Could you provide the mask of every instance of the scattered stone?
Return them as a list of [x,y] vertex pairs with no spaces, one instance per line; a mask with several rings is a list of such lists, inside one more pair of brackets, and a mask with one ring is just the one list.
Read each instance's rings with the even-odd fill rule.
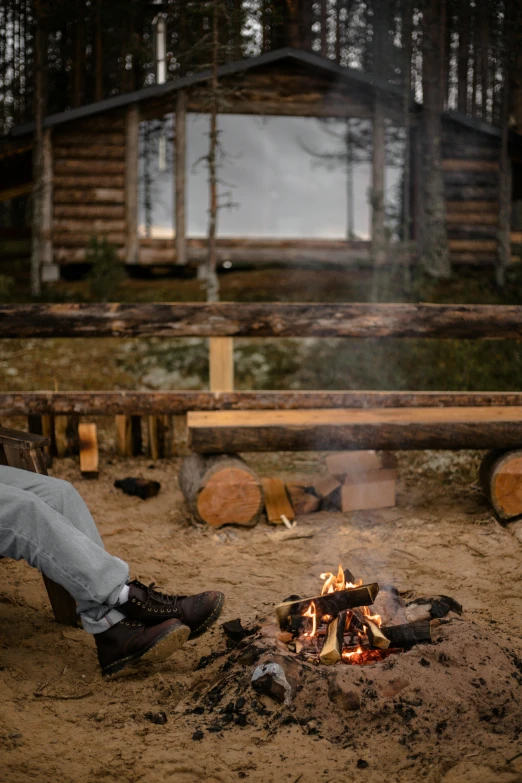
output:
[[380,689],[380,693],[382,697],[388,698],[392,698],[398,694],[402,690],[408,687],[410,683],[408,679],[398,677],[390,680]]
[[164,711],[154,712],[150,711],[145,713],[144,717],[151,722],[158,725],[163,725],[167,723],[167,716]]
[[423,657],[420,660],[420,662],[421,666],[425,667],[429,667],[431,665],[429,661]]
[[256,691],[263,693],[288,706],[291,702],[294,694],[294,689],[288,679],[286,673],[281,664],[274,662],[269,662],[258,666],[254,671],[251,679],[252,685]]
[[328,694],[331,702],[340,709],[344,711],[354,711],[360,709],[361,703],[360,695],[354,690],[348,687],[337,678],[332,678],[329,683]]
[[136,496],[144,500],[155,496],[159,493],[161,486],[160,482],[147,479],[131,477],[127,477],[127,478],[115,481],[114,486],[120,489],[126,494],[132,496]]
[[197,730],[193,733],[192,738],[193,740],[198,741],[203,739],[204,734],[202,730]]
[[358,759],[356,763],[356,767],[359,769],[365,769],[369,767],[369,763],[366,760],[362,759]]

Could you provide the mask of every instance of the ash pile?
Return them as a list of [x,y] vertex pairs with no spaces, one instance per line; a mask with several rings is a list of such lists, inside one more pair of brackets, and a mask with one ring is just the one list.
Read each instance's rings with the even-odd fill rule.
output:
[[449,596],[423,597],[398,593],[395,588],[374,583],[363,585],[341,566],[337,574],[324,573],[322,594],[306,598],[293,595],[275,608],[276,622],[261,618],[258,625],[244,628],[240,620],[225,623],[226,647],[199,661],[199,679],[189,697],[175,708],[186,715],[195,740],[230,731],[252,731],[262,742],[288,726],[358,751],[376,742],[380,735],[389,736],[412,752],[422,744],[423,764],[437,757],[441,747],[460,739],[480,746],[493,733],[509,744],[519,738],[522,721],[522,663],[494,629],[462,617],[462,607]]

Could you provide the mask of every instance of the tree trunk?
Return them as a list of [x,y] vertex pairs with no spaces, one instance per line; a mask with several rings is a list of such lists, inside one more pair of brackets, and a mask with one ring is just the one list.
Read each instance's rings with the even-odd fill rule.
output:
[[457,85],[458,95],[457,104],[458,110],[466,115],[468,108],[468,78],[469,60],[470,28],[471,16],[470,11],[469,0],[460,0],[459,25],[458,57],[457,72]]
[[217,455],[213,457],[205,457],[192,453],[182,461],[178,478],[179,484],[191,512],[198,521],[217,527],[227,524],[237,524],[250,527],[258,523],[263,511],[263,495],[260,481],[256,474],[236,455]]
[[373,266],[372,301],[378,301],[379,297],[378,285],[380,272],[386,256],[384,214],[384,181],[385,159],[385,122],[383,106],[380,97],[376,95],[374,109],[372,143],[372,189],[371,193],[372,227],[371,249]]
[[77,12],[77,16],[75,28],[75,54],[73,66],[73,107],[77,107],[82,106],[85,100],[85,8],[83,3],[80,3]]
[[175,124],[175,175],[174,179],[175,195],[175,229],[176,261],[177,265],[185,265],[187,261],[186,252],[186,215],[185,211],[186,199],[186,94],[184,90],[178,90],[176,97]]
[[327,56],[328,46],[328,37],[327,35],[328,31],[328,27],[327,0],[321,0],[320,5],[320,51],[322,56],[325,57]]
[[219,30],[218,25],[218,5],[214,3],[213,10],[212,57],[211,102],[208,163],[209,175],[209,216],[208,239],[208,254],[206,267],[202,271],[202,276],[206,289],[207,301],[214,302],[219,301],[219,283],[216,270],[217,260],[216,244],[218,205],[217,156],[219,139],[218,134],[219,88],[218,75]]
[[441,140],[441,114],[443,107],[443,91],[440,77],[441,69],[441,44],[440,23],[443,0],[428,0],[425,8],[423,20],[423,80],[424,162],[424,208],[425,224],[423,233],[424,239],[424,250],[421,261],[426,272],[433,277],[447,279],[451,274],[446,225]]
[[43,67],[43,58],[47,43],[44,31],[42,0],[35,0],[35,22],[36,26],[34,40],[34,108],[35,124],[33,158],[32,226],[31,269],[30,281],[31,294],[37,297],[41,291],[41,270],[43,243],[42,238],[43,202],[45,188],[44,177],[44,150],[43,123],[45,112],[43,97],[43,84],[44,80]]
[[96,0],[95,44],[95,82],[94,95],[95,101],[102,100],[104,96],[103,83],[103,48],[102,31],[101,8],[102,0]]
[[496,281],[499,286],[505,285],[505,271],[510,262],[511,254],[511,221],[512,199],[512,178],[511,161],[509,153],[509,105],[510,101],[509,90],[511,79],[511,54],[513,43],[512,29],[510,25],[512,3],[508,0],[505,6],[503,74],[502,96],[500,114],[501,141],[500,152],[498,236],[498,261],[496,269]]
[[488,101],[489,79],[489,70],[488,66],[489,60],[489,27],[488,0],[479,0],[478,15],[480,30],[480,73],[481,95],[481,115],[484,120],[488,121]]

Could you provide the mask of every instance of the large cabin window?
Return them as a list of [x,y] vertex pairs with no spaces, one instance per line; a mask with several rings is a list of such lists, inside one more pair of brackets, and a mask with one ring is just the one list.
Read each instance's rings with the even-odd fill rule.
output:
[[[220,114],[218,124],[220,133],[219,176],[220,209],[218,217],[218,236],[223,237],[251,237],[283,239],[369,239],[371,234],[370,190],[371,184],[371,122],[366,120]],[[163,120],[143,121],[140,127],[139,236],[171,237],[175,235],[174,217],[173,152],[173,115],[167,115]],[[207,167],[209,115],[188,113],[187,118],[187,236],[206,237],[208,225],[208,172]],[[385,175],[385,200],[391,236],[397,235],[402,169],[397,133],[389,132],[387,142],[387,165]]]

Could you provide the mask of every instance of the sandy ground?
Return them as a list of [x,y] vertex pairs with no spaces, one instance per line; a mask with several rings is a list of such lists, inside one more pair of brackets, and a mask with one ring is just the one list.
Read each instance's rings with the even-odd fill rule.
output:
[[[320,583],[317,575],[342,563],[363,579],[392,582],[401,590],[414,590],[417,595],[449,594],[464,605],[464,615],[441,627],[435,645],[419,647],[384,664],[357,668],[339,665],[334,672],[312,672],[291,708],[257,699],[247,686],[250,668],[230,681],[245,698],[243,726],[232,721],[223,726],[221,710],[232,693],[225,688],[213,713],[198,696],[226,678],[226,655],[198,669],[202,657],[227,648],[220,625],[162,664],[107,683],[99,674],[93,640],[84,631],[60,627],[53,621],[40,576],[23,563],[0,562],[0,782],[5,783],[95,783],[106,780],[139,783],[249,780],[258,783],[321,783],[353,779],[363,783],[402,783],[422,778],[430,783],[521,783],[522,777],[522,740],[522,546],[494,520],[475,483],[477,456],[433,452],[400,456],[400,482],[397,508],[377,512],[350,514],[323,513],[301,518],[295,531],[260,525],[250,530],[227,528],[215,531],[190,524],[177,483],[175,460],[158,461],[154,470],[146,459],[121,461],[104,459],[98,481],[81,480],[75,460],[57,461],[52,473],[72,481],[90,506],[109,550],[128,560],[133,575],[183,593],[216,587],[228,595],[223,620],[241,617],[244,623],[269,621],[274,605],[292,592],[315,594]],[[264,474],[283,475],[282,467],[300,475],[317,471],[319,455],[272,455],[247,459]],[[162,481],[160,496],[146,501],[125,496],[111,486],[115,478],[139,474]],[[361,709],[341,714],[327,697],[331,676],[343,679],[360,694]],[[165,724],[152,723],[147,713],[165,713]]]

